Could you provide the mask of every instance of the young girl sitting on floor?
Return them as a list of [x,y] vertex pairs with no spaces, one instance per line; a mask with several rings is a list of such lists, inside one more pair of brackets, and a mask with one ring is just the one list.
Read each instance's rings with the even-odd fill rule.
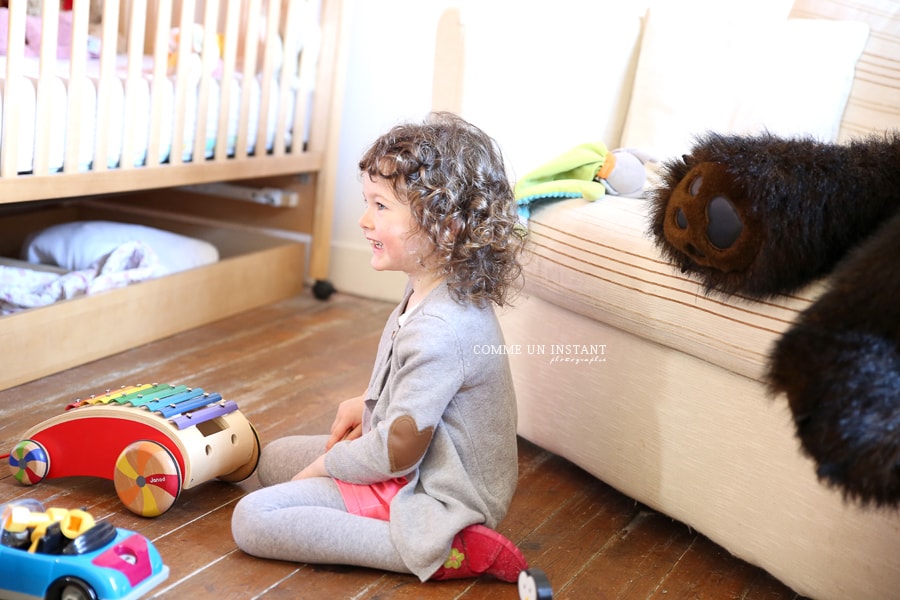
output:
[[516,545],[494,530],[506,514],[517,483],[516,402],[507,359],[500,351],[504,340],[492,305],[504,306],[520,273],[518,258],[523,246],[514,198],[497,145],[484,132],[451,113],[432,114],[424,123],[399,125],[378,139],[360,160],[365,210],[359,222],[372,251],[372,268],[405,272],[409,278],[403,299],[390,316],[382,334],[371,379],[364,395],[341,402],[329,435],[288,437],[277,440],[263,450],[257,474],[264,487],[244,497],[235,508],[231,526],[240,549],[255,556],[308,563],[355,565],[417,575],[422,581],[488,575],[514,582],[527,563]]

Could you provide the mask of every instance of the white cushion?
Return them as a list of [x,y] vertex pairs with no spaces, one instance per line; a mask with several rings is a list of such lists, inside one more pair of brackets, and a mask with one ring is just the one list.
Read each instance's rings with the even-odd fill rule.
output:
[[865,22],[871,31],[859,62],[861,76],[854,81],[843,118],[839,140],[845,140],[878,131],[900,128],[900,112],[896,98],[900,82],[900,4],[896,0],[796,0],[790,16],[798,18],[821,18],[835,20],[855,20]]
[[617,147],[626,113],[646,5],[644,0],[623,3],[576,0],[560,0],[550,3],[528,3],[527,9],[512,9],[508,3],[469,0],[462,3],[465,34],[462,115],[477,125],[483,126],[500,145],[514,180],[549,160],[585,141],[601,141],[610,148]]
[[167,231],[141,225],[106,221],[77,221],[51,226],[33,235],[23,246],[22,258],[33,263],[49,264],[72,270],[85,270],[124,243],[136,241],[144,242],[156,252],[165,273],[171,273],[215,262],[219,259],[218,249],[208,242]]
[[760,16],[727,3],[698,0],[704,10],[679,10],[680,5],[655,4],[648,12],[633,91],[621,145],[640,148],[664,159],[688,152],[695,137],[709,131],[747,133],[764,129],[783,135],[810,134],[826,141],[835,140],[857,64],[868,30],[861,22],[794,21],[786,19],[789,4]]
[[758,64],[756,81],[760,82],[740,99],[731,127],[732,131],[753,133],[765,130],[787,137],[810,136],[825,142],[837,141],[841,122],[854,80],[856,66],[869,35],[869,28],[865,23],[853,21],[836,21],[816,19],[789,19],[779,30],[779,34],[766,49]]

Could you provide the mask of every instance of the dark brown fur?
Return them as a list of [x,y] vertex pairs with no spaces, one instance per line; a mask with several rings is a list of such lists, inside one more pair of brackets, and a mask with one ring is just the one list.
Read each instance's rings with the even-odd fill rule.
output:
[[[847,252],[871,234],[900,208],[900,134],[864,139],[848,145],[823,144],[810,140],[788,140],[769,135],[750,137],[709,134],[699,140],[689,155],[662,163],[662,183],[650,192],[653,237],[661,251],[673,264],[699,279],[708,290],[761,298],[790,292],[831,271]],[[721,268],[719,264],[704,265],[670,241],[667,230],[673,227],[666,219],[668,206],[679,194],[678,184],[687,180],[693,171],[707,163],[719,166],[722,172],[718,188],[707,193],[727,196],[737,209],[745,225],[744,235],[754,240],[757,250],[742,270]],[[692,223],[691,227],[702,227],[704,223]],[[727,258],[727,250],[718,259]]]
[[[900,506],[900,134],[872,137],[844,145],[782,139],[769,135],[749,137],[710,134],[700,140],[689,155],[663,164],[661,184],[651,192],[652,236],[663,255],[679,268],[700,280],[710,293],[737,294],[759,299],[792,291],[828,274],[827,290],[784,334],[771,353],[768,380],[771,393],[786,393],[803,450],[816,461],[819,478],[865,504]],[[711,198],[726,198],[741,224],[718,236],[719,246],[708,242]]]

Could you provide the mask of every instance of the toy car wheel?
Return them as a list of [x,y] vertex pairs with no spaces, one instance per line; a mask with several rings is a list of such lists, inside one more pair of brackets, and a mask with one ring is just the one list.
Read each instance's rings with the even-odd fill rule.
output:
[[32,440],[23,440],[16,444],[9,456],[9,468],[14,478],[23,485],[35,485],[44,479],[49,471],[50,462],[49,455],[41,444]]
[[70,577],[65,577],[55,583],[46,597],[52,600],[97,600],[98,596],[91,586],[78,578]]
[[258,433],[253,425],[249,424],[254,437],[254,444],[250,459],[242,466],[230,473],[217,477],[222,481],[230,483],[234,483],[242,481],[250,477],[257,468],[260,456],[260,441]]
[[526,570],[520,572],[518,579],[518,590],[520,600],[552,600],[553,595],[549,580],[544,572],[539,569],[534,568]]
[[179,496],[182,486],[182,478],[179,466],[171,452],[159,443],[147,440],[141,440],[128,445],[121,453],[116,462],[114,477],[114,485],[120,499],[127,508],[136,514],[146,517],[156,517],[167,511]]

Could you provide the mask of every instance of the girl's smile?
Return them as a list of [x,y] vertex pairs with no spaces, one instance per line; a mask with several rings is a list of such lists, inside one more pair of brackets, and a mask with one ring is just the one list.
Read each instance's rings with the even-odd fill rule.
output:
[[371,265],[377,270],[390,270],[401,271],[411,275],[423,270],[419,258],[421,249],[426,247],[422,236],[416,233],[409,205],[399,199],[388,182],[380,178],[372,178],[367,175],[363,179],[363,191],[366,207],[359,221],[364,234],[372,249]]
[[438,279],[422,261],[430,252],[430,243],[421,233],[417,232],[409,204],[399,199],[388,181],[381,178],[363,175],[363,194],[366,206],[359,223],[372,251],[370,263],[373,268],[380,271],[386,270],[403,272],[407,274],[414,289],[418,292],[413,300],[418,299],[437,283]]

